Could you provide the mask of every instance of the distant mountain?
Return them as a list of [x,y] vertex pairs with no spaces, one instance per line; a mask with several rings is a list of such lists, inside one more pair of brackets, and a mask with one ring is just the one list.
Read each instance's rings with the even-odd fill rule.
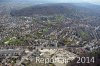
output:
[[72,3],[57,3],[55,4],[43,4],[29,7],[18,10],[12,10],[11,13],[12,16],[26,16],[41,15],[60,15],[61,14],[69,16],[73,16],[73,17],[77,15],[78,16],[89,16],[100,15],[100,9],[99,11],[100,7],[100,6],[92,4],[87,3],[89,4],[84,3],[86,4],[82,4],[76,3],[78,4]]
[[50,3],[52,1],[42,0],[0,0],[0,2],[11,2],[20,3],[18,2],[23,3],[34,3],[32,4],[37,3],[35,4],[44,3],[48,3],[49,2]]
[[0,4],[4,4],[4,6],[11,8],[18,9],[27,7],[36,5],[50,2],[51,1],[43,0],[0,0]]

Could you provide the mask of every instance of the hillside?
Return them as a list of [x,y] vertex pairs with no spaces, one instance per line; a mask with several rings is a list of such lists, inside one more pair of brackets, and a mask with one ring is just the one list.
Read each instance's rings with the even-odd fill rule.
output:
[[[100,15],[99,10],[100,12],[99,7],[98,5],[91,4],[87,3],[89,4],[81,4],[84,6],[79,6],[82,5],[77,3],[77,5],[73,3],[58,3],[56,4],[45,4],[37,5],[29,7],[24,8],[19,10],[15,9],[17,10],[12,10],[11,13],[12,16],[27,16],[42,15],[60,15],[61,14],[69,16],[76,16],[74,17],[79,16],[92,16],[97,15],[95,16]],[[85,6],[86,5],[88,6]]]

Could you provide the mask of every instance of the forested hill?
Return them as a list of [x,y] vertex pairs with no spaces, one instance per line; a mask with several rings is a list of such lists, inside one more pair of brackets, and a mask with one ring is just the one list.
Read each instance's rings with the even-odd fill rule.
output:
[[69,16],[77,16],[75,15],[82,16],[91,16],[100,15],[100,6],[98,5],[96,5],[88,3],[82,3],[84,4],[76,3],[77,4],[73,3],[58,3],[54,4],[45,4],[37,5],[29,7],[24,8],[19,10],[15,9],[17,10],[12,10],[11,13],[12,16],[26,16],[41,15],[56,15],[63,14]]

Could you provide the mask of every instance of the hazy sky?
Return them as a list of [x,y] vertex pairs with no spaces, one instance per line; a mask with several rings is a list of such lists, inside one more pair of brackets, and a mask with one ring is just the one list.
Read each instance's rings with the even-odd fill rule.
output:
[[[50,0],[50,1],[54,1],[54,2],[74,2],[74,3],[87,2],[87,3],[97,3],[100,4],[100,0]],[[49,1],[49,0],[48,0]]]
[[84,1],[92,3],[95,3],[100,4],[100,0],[82,0]]
[[20,1],[24,1],[23,2],[29,1],[30,2],[31,1],[35,3],[58,3],[56,2],[61,3],[81,3],[79,2],[83,3],[81,2],[90,3],[100,4],[100,0],[0,0],[1,1],[16,1],[14,2],[18,1],[16,2]]
[[[48,3],[52,2],[65,3],[70,3],[68,2],[73,3],[81,3],[79,2],[83,3],[81,2],[91,3],[100,4],[100,0],[25,0],[27,1],[32,1],[36,2],[34,1],[38,2],[42,2],[40,3],[46,2],[50,2]],[[23,1],[24,1],[24,0],[23,0]]]

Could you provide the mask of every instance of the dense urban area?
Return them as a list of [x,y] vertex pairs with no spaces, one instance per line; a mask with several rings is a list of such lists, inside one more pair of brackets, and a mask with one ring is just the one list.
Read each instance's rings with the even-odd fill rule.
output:
[[[100,22],[100,9],[99,11],[100,6],[90,4],[89,6],[93,6],[96,8],[92,9],[92,7],[88,8],[89,7],[85,8],[85,6],[78,7],[78,4],[63,4],[65,5],[59,4],[47,5],[31,7],[15,9],[8,4],[0,3],[0,66],[100,66]],[[37,59],[35,58],[54,58],[59,59],[59,62],[51,63],[39,63],[45,61],[42,59],[37,62],[36,63]],[[69,60],[69,62],[67,63],[63,63],[63,58],[65,58]],[[84,60],[77,63],[80,57],[85,58],[85,61]],[[89,60],[88,63],[86,60]]]

